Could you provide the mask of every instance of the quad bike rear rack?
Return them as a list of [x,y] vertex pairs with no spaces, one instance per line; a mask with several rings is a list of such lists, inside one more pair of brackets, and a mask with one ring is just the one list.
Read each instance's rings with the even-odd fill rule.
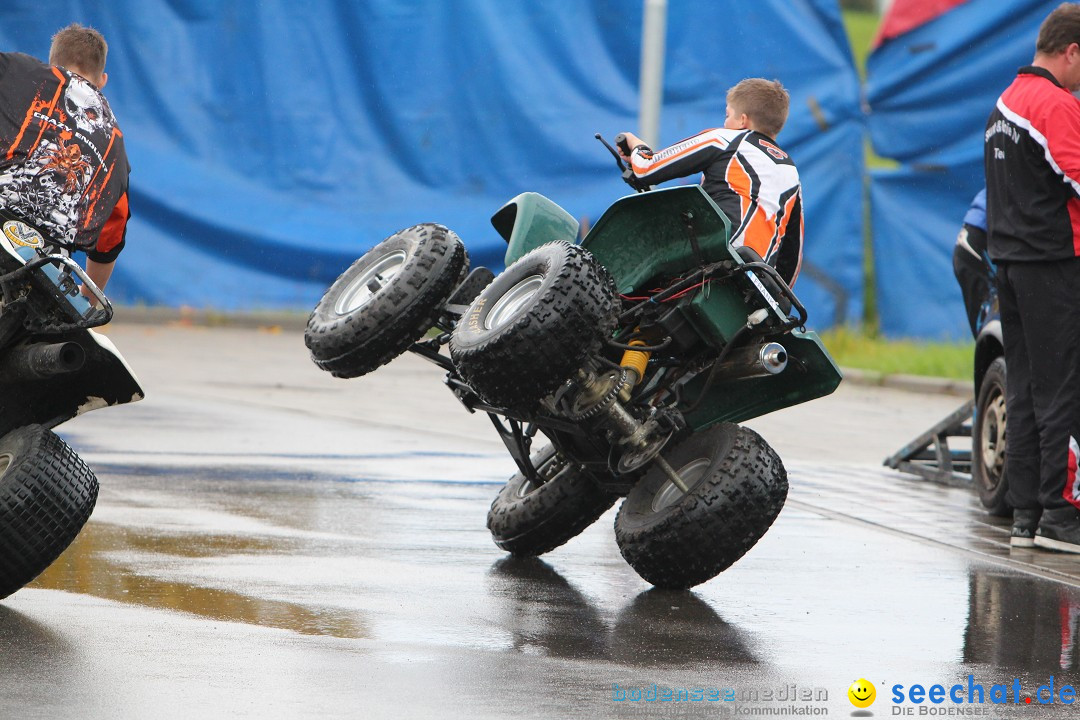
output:
[[[65,321],[55,317],[48,318],[49,313],[33,313],[26,320],[34,330],[50,333],[60,333],[76,329],[89,329],[109,323],[114,314],[111,302],[89,277],[80,265],[70,258],[59,254],[37,256],[9,273],[0,274],[0,300],[3,308],[9,310],[27,301],[28,297],[19,291],[18,285],[28,279],[35,278],[60,301],[59,307],[63,308],[67,317]],[[97,302],[97,308],[87,302],[88,308],[85,312],[80,312],[71,300],[78,296],[78,291],[72,280],[72,275],[77,276]]]
[[975,400],[970,399],[922,434],[885,459],[883,465],[898,471],[919,476],[929,481],[949,487],[971,487],[973,480],[971,473],[973,451],[970,447],[964,448],[949,447],[949,438],[970,438],[972,434],[972,423]]

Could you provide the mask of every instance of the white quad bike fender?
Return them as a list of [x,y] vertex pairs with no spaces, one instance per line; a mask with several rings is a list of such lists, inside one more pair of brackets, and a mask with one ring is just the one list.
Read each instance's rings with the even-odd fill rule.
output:
[[[11,347],[0,348],[0,438],[19,426],[38,424],[51,428],[91,410],[138,401],[145,395],[133,371],[110,339],[90,329],[76,327],[59,331],[32,333]],[[0,236],[0,274],[22,265],[38,255],[37,238],[20,234],[20,229],[7,222]],[[63,310],[84,316],[90,305],[82,296],[57,292],[51,301],[69,304]],[[47,282],[54,282],[61,264],[73,270],[79,267],[67,257],[34,270]],[[77,273],[85,284],[91,282],[79,268]]]

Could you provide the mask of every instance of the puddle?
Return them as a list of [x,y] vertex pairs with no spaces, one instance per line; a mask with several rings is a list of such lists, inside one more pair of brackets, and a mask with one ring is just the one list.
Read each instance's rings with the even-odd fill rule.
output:
[[128,552],[142,554],[150,552],[186,560],[230,554],[265,554],[281,550],[278,545],[267,540],[220,535],[178,536],[140,534],[128,528],[89,522],[69,549],[30,586],[78,593],[129,604],[187,613],[213,619],[290,630],[301,634],[356,639],[369,637],[368,629],[361,615],[353,612],[257,598],[240,593],[157,579],[140,574],[126,563],[122,565],[110,560],[110,556]]

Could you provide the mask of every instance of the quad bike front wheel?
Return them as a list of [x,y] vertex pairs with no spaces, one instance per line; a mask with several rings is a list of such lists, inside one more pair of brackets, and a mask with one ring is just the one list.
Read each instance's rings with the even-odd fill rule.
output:
[[76,537],[90,516],[98,495],[98,480],[90,469],[64,441],[43,426],[31,425],[13,430],[0,440],[0,598],[6,597],[30,582],[53,563]]
[[536,484],[520,472],[511,477],[494,500],[488,514],[487,525],[497,546],[516,556],[538,556],[556,548],[581,533],[614,504],[617,496],[602,490],[594,480],[579,467],[561,459],[552,446],[547,446],[536,455],[533,463],[544,483]]
[[454,330],[450,344],[451,355],[460,374],[486,402],[502,407],[525,410],[569,380],[614,328],[617,309],[612,281],[606,270],[584,248],[564,242],[552,242],[527,253],[501,273],[477,297]]
[[615,522],[616,541],[625,560],[643,578],[657,587],[683,589],[708,581],[739,559],[765,535],[785,503],[788,487],[785,468],[775,452],[755,431],[724,423],[690,435],[662,455],[690,489],[685,495],[655,463],[632,489],[621,506]]
[[975,419],[972,435],[972,476],[981,502],[991,515],[1009,517],[1012,509],[1006,500],[1008,485],[1005,460],[1006,448],[1006,367],[1004,358],[999,357],[992,361],[983,378],[977,399]]
[[352,378],[367,374],[400,355],[429,330],[441,311],[446,300],[468,270],[468,261],[464,246],[456,234],[441,225],[420,224],[401,231],[389,237],[353,263],[329,288],[310,316],[305,333],[305,342],[315,363],[337,377]]

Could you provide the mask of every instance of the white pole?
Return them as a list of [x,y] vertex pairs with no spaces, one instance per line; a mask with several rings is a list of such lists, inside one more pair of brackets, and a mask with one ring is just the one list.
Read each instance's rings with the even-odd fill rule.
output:
[[663,98],[663,74],[666,28],[667,0],[644,0],[644,14],[642,34],[642,46],[640,87],[639,130],[641,139],[652,147],[658,147],[659,141],[660,118]]

